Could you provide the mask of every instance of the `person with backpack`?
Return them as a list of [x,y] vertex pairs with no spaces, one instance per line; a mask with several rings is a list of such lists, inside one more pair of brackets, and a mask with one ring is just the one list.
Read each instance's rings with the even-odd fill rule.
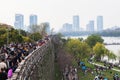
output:
[[13,71],[11,67],[8,71],[8,75],[7,76],[9,80],[12,76],[13,74]]

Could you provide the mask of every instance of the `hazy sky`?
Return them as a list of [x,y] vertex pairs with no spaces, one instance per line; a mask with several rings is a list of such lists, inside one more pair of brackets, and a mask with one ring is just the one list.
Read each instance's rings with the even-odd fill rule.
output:
[[95,20],[96,22],[96,17],[99,15],[103,15],[104,19],[104,27],[106,28],[110,27],[115,26],[115,25],[120,26],[120,0],[0,0],[0,23],[6,23],[12,25],[14,24],[14,17],[16,13],[19,13],[24,15],[25,19],[25,25],[28,25],[29,17],[30,14],[37,14],[38,16],[39,23],[44,22],[50,22],[51,26],[52,27],[56,29],[56,30],[62,27],[63,24],[67,22],[72,23],[72,19],[73,15],[79,15],[80,17],[80,26],[84,27],[85,28],[89,20]]

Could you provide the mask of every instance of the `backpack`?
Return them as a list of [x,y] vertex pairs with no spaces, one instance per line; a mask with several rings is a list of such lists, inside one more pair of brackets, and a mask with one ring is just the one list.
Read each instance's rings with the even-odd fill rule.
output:
[[13,73],[13,70],[11,69],[8,70],[8,76],[7,74],[8,78],[11,78]]

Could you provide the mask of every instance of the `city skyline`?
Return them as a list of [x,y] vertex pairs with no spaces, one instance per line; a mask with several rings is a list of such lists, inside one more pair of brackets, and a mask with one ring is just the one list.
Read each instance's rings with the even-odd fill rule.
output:
[[[72,24],[67,22],[66,24],[65,22],[60,30],[60,32],[69,32],[74,31],[72,32],[79,31],[83,31],[94,32],[95,31],[100,32],[104,30],[104,20],[103,16],[98,15],[100,16],[96,16],[96,20],[89,20],[89,21],[86,25],[86,29],[84,29],[80,27],[80,23],[81,23],[78,15],[73,15],[73,23]],[[95,23],[96,21],[96,25]]]
[[[71,16],[75,15],[79,15],[80,17],[81,23],[80,27],[85,28],[86,24],[90,21],[88,20],[95,20],[96,18],[96,16],[101,15],[104,17],[104,23],[105,29],[114,26],[120,26],[120,15],[119,17],[120,11],[119,7],[120,1],[118,0],[83,0],[48,0],[9,0],[1,0],[0,7],[1,12],[0,17],[0,23],[5,23],[13,26],[14,24],[14,15],[18,13],[23,14],[25,19],[25,25],[27,25],[29,24],[29,20],[28,19],[30,14],[35,14],[39,16],[38,18],[39,20],[38,24],[44,22],[50,22],[51,26],[52,27],[56,29],[54,30],[57,30],[61,28],[63,24],[67,22],[72,23],[72,19]],[[96,24],[96,22],[94,23]],[[96,25],[94,26],[96,27]]]

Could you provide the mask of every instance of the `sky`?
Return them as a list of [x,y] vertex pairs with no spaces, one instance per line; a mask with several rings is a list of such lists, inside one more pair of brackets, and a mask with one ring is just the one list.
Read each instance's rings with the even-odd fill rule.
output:
[[73,21],[72,19],[74,15],[79,15],[80,19],[80,26],[83,28],[85,28],[89,21],[90,20],[95,20],[95,28],[96,26],[96,20],[97,16],[102,15],[104,19],[104,29],[109,28],[115,26],[120,26],[120,0],[0,0],[0,23],[6,23],[10,25],[14,25],[15,15],[15,14],[19,13],[24,15],[25,23],[26,26],[29,25],[29,17],[31,14],[35,14],[38,15],[38,22],[39,24],[43,22],[50,22],[50,26],[56,30],[60,29],[64,23],[72,23]]

